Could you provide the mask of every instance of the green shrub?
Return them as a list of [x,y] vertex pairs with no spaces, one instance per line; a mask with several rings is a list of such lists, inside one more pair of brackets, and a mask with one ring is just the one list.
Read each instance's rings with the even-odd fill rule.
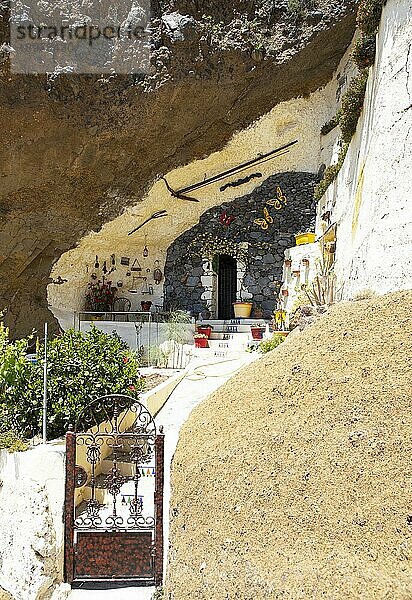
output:
[[368,76],[368,69],[364,69],[357,76],[353,78],[347,90],[342,98],[341,108],[338,116],[339,124],[342,134],[342,140],[346,143],[350,142],[356,130],[357,125],[363,106]]
[[[95,398],[112,393],[121,393],[136,398],[143,385],[139,374],[137,356],[125,348],[125,344],[116,336],[105,334],[93,326],[89,332],[83,333],[70,330],[50,341],[48,345],[48,437],[51,438],[63,435],[70,424],[75,424],[82,410]],[[34,364],[27,361],[25,357],[28,340],[21,340],[12,343],[8,339],[8,332],[3,326],[0,330],[0,346],[3,345],[3,352],[0,356],[0,418],[4,427],[27,437],[40,432],[43,389],[43,347],[38,345],[39,360]]]
[[7,449],[10,453],[26,451],[28,449],[28,445],[16,432],[12,431],[5,431],[0,433],[0,449]]
[[258,347],[258,351],[261,353],[265,353],[269,352],[274,349],[281,344],[284,340],[284,336],[278,334],[274,334],[271,339],[267,340],[261,342]]
[[374,61],[376,50],[376,39],[375,35],[371,36],[362,36],[355,42],[354,47],[352,54],[352,59],[359,69],[363,69],[367,67],[372,65]]
[[315,199],[319,201],[323,196],[328,188],[333,182],[336,178],[343,164],[348,148],[349,144],[344,144],[338,155],[338,159],[336,163],[326,168],[322,180],[315,186],[314,195]]
[[383,7],[387,0],[361,0],[358,8],[357,17],[357,26],[365,36],[370,36],[375,35],[379,27]]

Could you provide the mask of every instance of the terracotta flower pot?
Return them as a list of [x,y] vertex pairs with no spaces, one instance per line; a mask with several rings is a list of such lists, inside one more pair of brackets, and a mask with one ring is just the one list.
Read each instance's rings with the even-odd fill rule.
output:
[[200,324],[197,328],[197,332],[200,334],[202,334],[206,335],[208,339],[209,339],[211,335],[212,327],[210,326],[200,326]]
[[285,267],[287,267],[287,268],[291,267],[292,263],[293,262],[289,259],[286,259],[284,262]]
[[251,327],[251,332],[253,340],[261,340],[263,337],[263,332],[264,330],[260,327]]
[[234,303],[233,304],[234,314],[236,318],[250,318],[251,313],[253,305],[253,303],[251,302],[236,302]]
[[147,312],[149,312],[151,308],[152,304],[152,302],[150,301],[141,301],[141,305],[142,311]]
[[282,295],[284,296],[288,296],[289,294],[288,290],[287,289],[283,289],[282,291]]
[[195,338],[194,340],[195,344],[195,348],[208,348],[208,339],[206,338]]

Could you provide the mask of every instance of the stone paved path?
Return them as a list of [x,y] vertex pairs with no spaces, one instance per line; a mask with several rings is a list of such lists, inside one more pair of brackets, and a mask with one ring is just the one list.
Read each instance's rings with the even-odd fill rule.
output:
[[[256,355],[242,352],[236,355],[237,359],[233,360],[214,358],[214,364],[204,364],[205,360],[201,358],[194,358],[188,368],[188,373],[172,394],[164,408],[160,411],[156,418],[157,426],[164,426],[165,440],[165,483],[164,506],[165,554],[168,547],[169,521],[170,487],[170,466],[177,443],[180,429],[190,414],[193,408],[213,392],[242,367],[256,359]],[[69,600],[150,600],[155,588],[140,588],[135,587],[96,591],[90,590],[72,590],[69,595]]]

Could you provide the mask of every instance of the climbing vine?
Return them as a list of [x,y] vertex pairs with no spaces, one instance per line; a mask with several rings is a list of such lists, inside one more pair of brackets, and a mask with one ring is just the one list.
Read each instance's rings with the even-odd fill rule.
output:
[[336,178],[342,166],[351,140],[356,130],[357,124],[363,107],[369,71],[369,66],[373,65],[376,49],[376,34],[379,26],[382,10],[387,0],[361,0],[357,14],[357,24],[361,34],[359,39],[355,42],[352,59],[361,71],[354,77],[342,98],[341,107],[334,117],[322,127],[321,134],[326,135],[338,124],[340,128],[343,145],[338,157],[338,161],[326,169],[322,179],[315,188],[314,194],[315,200],[320,200],[330,185]]
[[230,239],[223,238],[219,238],[207,233],[199,234],[189,245],[188,250],[189,255],[193,257],[200,256],[206,256],[212,259],[215,255],[224,254],[245,262],[247,261],[248,255],[247,249],[243,247],[243,245]]

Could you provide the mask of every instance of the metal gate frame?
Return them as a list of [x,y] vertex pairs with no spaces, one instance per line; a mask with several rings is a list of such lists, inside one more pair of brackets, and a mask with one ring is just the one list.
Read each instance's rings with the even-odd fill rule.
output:
[[[157,434],[153,417],[143,405],[130,397],[119,394],[114,394],[95,399],[79,418],[88,431],[80,432],[70,426],[66,436],[66,469],[64,522],[65,528],[64,551],[64,580],[71,584],[93,584],[105,582],[126,583],[134,585],[161,585],[163,576],[163,503],[164,481],[164,436],[162,427]],[[111,477],[106,488],[113,497],[113,513],[103,521],[99,514],[101,506],[94,498],[95,482],[95,466],[101,456],[100,449],[103,443],[112,448],[114,457]],[[137,492],[140,476],[136,465],[145,458],[143,448],[144,446],[147,456],[154,452],[155,467],[154,516],[145,520],[139,511]],[[126,522],[116,514],[116,499],[120,492],[119,482],[126,479],[134,482],[135,494],[130,507],[130,515]],[[129,455],[134,463],[134,475],[124,478],[117,468],[116,452],[121,448],[124,440],[135,442]],[[75,489],[91,483],[92,497],[86,501],[87,516],[80,525],[76,523],[75,508]],[[76,463],[77,450],[79,446],[86,446],[86,456],[91,459],[91,473],[87,474],[84,468]],[[122,432],[122,426],[132,414],[134,419],[132,426]],[[79,563],[83,563],[83,573],[79,572]],[[116,569],[123,574],[116,576]]]

